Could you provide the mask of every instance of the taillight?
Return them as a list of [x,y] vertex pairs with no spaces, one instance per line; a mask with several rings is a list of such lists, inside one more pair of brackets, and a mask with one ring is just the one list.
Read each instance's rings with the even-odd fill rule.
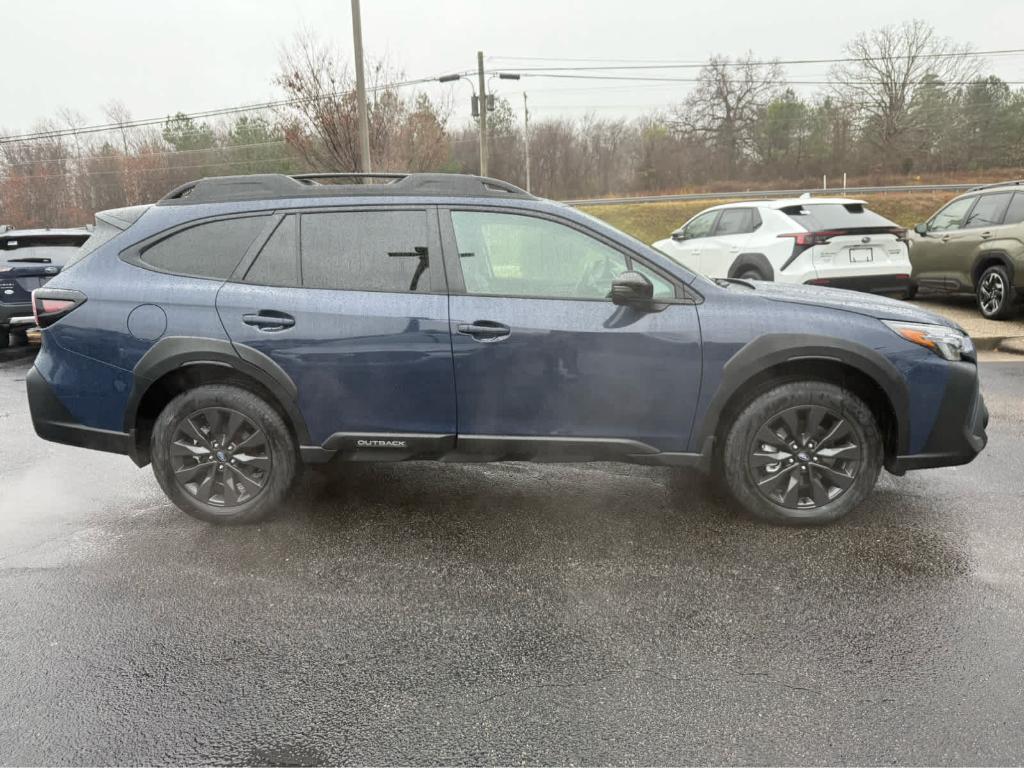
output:
[[65,289],[40,288],[32,291],[32,302],[33,312],[38,327],[43,328],[50,326],[68,314],[86,301],[85,295],[78,291]]
[[781,238],[794,238],[795,245],[807,248],[826,243],[832,238],[845,233],[841,231],[818,231],[814,232],[784,233],[777,236]]

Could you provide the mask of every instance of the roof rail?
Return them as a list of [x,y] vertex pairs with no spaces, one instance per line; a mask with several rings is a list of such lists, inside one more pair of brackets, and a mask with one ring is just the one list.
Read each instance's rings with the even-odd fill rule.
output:
[[[308,173],[291,176],[282,174],[258,174],[235,176],[209,177],[188,182],[173,189],[158,201],[160,205],[206,203],[296,197],[389,196],[510,197],[526,199],[536,199],[527,192],[505,181],[473,175],[440,173]],[[352,183],[366,180],[380,180],[373,183]],[[330,183],[333,179],[344,183]]]
[[987,184],[970,188],[968,191],[972,192],[1001,187],[1024,185],[1024,180],[1011,180],[1007,181]]

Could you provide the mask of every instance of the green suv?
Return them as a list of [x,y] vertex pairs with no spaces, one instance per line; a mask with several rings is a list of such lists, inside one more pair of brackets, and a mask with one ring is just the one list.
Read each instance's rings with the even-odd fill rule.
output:
[[919,287],[950,293],[970,292],[975,294],[981,314],[990,319],[1007,319],[1016,311],[1018,298],[1024,295],[1024,182],[1018,181],[978,187],[948,203],[926,222],[915,226],[916,237],[912,242],[910,257],[913,269],[911,297]]

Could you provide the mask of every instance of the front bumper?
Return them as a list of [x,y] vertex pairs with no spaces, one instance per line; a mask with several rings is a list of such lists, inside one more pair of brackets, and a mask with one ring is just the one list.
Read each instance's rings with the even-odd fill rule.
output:
[[77,422],[57,397],[49,384],[36,367],[32,367],[26,378],[26,383],[31,416],[34,428],[38,436],[49,441],[109,452],[133,456],[135,442],[132,434],[89,427]]
[[931,433],[922,450],[916,454],[895,456],[886,461],[886,469],[894,474],[902,474],[909,470],[962,465],[971,462],[986,446],[989,414],[981,392],[976,366],[969,363],[953,364],[943,399]]
[[884,274],[878,275],[839,277],[824,278],[808,280],[804,284],[844,289],[876,294],[901,294],[907,291],[911,283],[909,274]]

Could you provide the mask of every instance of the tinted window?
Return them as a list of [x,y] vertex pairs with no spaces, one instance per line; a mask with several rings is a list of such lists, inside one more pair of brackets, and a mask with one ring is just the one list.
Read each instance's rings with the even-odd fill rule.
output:
[[733,209],[723,209],[715,228],[715,234],[722,236],[734,235],[748,233],[753,231],[751,213],[752,209],[746,208],[737,208]]
[[711,233],[715,220],[718,215],[719,211],[710,211],[700,215],[687,224],[684,231],[686,239],[707,237]]
[[425,210],[409,211],[359,211],[303,214],[301,226],[302,280],[305,287],[326,289],[401,292],[430,290],[427,223]]
[[295,287],[299,286],[297,235],[297,221],[295,216],[286,216],[268,240],[251,266],[245,276],[245,282],[270,286]]
[[1024,192],[1016,192],[1013,197],[1004,217],[1004,224],[1015,224],[1024,222]]
[[226,279],[232,272],[267,222],[266,216],[229,219],[209,222],[180,231],[147,248],[141,255],[142,261],[161,270],[173,273],[207,278]]
[[809,202],[800,205],[784,207],[781,211],[809,231],[818,231],[836,229],[870,227],[895,227],[894,223],[866,208],[862,203],[823,203],[817,204]]
[[594,299],[606,299],[613,279],[628,269],[623,254],[570,227],[543,219],[511,214],[454,211],[452,218],[467,293],[479,294]]
[[649,268],[635,261],[633,261],[632,269],[644,275],[650,280],[653,285],[654,291],[652,296],[656,299],[672,299],[676,297],[676,292],[673,284]]
[[962,221],[975,200],[975,196],[955,200],[939,211],[928,224],[928,231],[943,231],[960,229]]
[[976,228],[1000,225],[1003,219],[1003,213],[1011,196],[1009,192],[982,195],[975,206],[971,211],[963,224],[963,228]]

